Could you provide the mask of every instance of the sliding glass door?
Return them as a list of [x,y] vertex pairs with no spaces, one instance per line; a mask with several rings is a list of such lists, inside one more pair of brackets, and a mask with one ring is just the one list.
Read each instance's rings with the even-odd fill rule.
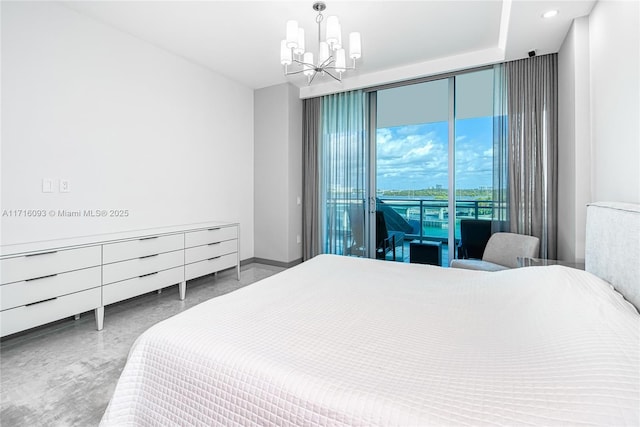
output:
[[[455,93],[455,161],[454,165],[456,213],[455,239],[457,243],[461,236],[461,222],[466,221],[466,229],[473,236],[480,236],[479,230],[490,230],[492,226],[482,227],[476,220],[492,221],[494,208],[493,193],[493,169],[494,165],[493,146],[493,68],[480,71],[458,75],[455,79],[456,88]],[[465,256],[478,257],[480,253],[470,254]]]
[[[393,251],[389,251],[389,245],[395,246],[395,261],[410,260],[413,241],[414,256],[418,245],[436,242],[445,248],[445,259],[448,245],[450,187],[449,182],[451,134],[449,125],[451,112],[450,93],[452,77],[406,86],[397,87],[378,91],[376,95],[375,142],[372,147],[375,152],[375,182],[376,206],[376,251],[378,258],[393,259]],[[385,239],[391,239],[390,244],[385,245]]]
[[460,237],[460,220],[470,218],[491,218],[493,83],[493,70],[487,69],[470,73],[408,85],[379,90],[369,94],[370,164],[369,198],[370,252],[380,259],[410,262],[437,263],[446,267],[456,255],[456,247]]
[[495,216],[492,187],[494,162],[493,147],[493,69],[487,69],[370,91],[353,91],[323,97],[321,112],[322,119],[319,181],[322,231],[320,229],[322,252],[406,262],[430,263],[446,266],[457,256],[462,221],[489,219]]

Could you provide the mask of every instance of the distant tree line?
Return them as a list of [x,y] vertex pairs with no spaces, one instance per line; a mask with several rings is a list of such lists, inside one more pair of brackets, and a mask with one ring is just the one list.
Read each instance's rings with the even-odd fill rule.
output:
[[[424,197],[436,200],[448,200],[448,190],[441,188],[429,188],[431,189],[408,190],[378,190],[378,196],[385,197],[414,197],[419,198]],[[456,197],[472,200],[483,201],[488,201],[492,200],[492,189],[458,189],[456,192]]]

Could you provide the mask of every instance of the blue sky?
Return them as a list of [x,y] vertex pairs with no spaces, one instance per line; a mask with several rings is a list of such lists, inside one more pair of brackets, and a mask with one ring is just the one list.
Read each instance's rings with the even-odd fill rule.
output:
[[[448,122],[439,122],[426,124],[377,129],[377,188],[384,190],[414,190],[434,187],[439,184],[444,188],[448,188]],[[456,121],[456,188],[461,189],[470,189],[482,187],[490,187],[492,183],[492,117],[481,117]]]

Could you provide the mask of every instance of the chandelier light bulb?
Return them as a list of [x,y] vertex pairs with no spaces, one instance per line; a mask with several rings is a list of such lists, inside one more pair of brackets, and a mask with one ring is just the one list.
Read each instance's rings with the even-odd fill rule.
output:
[[282,40],[281,43],[280,56],[281,64],[284,65],[291,65],[292,61],[292,56],[291,49],[287,47],[287,40]]
[[338,41],[333,47],[334,50],[337,50],[343,47],[342,40],[341,30],[338,34]]
[[297,46],[298,47],[294,48],[294,52],[296,55],[300,55],[304,54],[305,50],[305,33],[303,28],[299,27],[298,30],[297,42]]
[[343,49],[338,49],[336,52],[336,56],[335,69],[340,73],[346,71],[346,59],[345,50]]
[[289,20],[286,24],[286,39],[288,48],[296,48],[298,43],[298,25],[297,21],[293,20]]
[[359,32],[353,32],[349,34],[349,57],[352,59],[359,59],[361,56],[361,38]]
[[308,77],[312,76],[315,72],[314,64],[313,59],[313,53],[309,52],[305,52],[303,58],[303,74]]
[[326,41],[333,50],[335,45],[339,44],[340,39],[340,26],[339,21],[337,16],[330,16],[327,18],[326,35]]
[[319,51],[318,66],[320,67],[329,59],[330,55],[329,47],[327,43],[325,42],[320,42]]

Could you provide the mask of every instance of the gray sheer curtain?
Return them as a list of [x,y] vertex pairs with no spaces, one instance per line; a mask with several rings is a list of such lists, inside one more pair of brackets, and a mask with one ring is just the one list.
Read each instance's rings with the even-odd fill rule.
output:
[[494,66],[494,104],[493,127],[493,181],[492,198],[493,202],[492,233],[503,231],[510,231],[509,222],[509,190],[508,121],[507,98],[507,83],[505,77],[505,69],[504,64],[498,64]]
[[322,253],[363,256],[366,251],[366,232],[365,203],[367,192],[367,170],[366,94],[359,90],[327,95],[322,98],[320,149],[320,200],[321,214],[319,218],[322,225]]
[[319,146],[321,127],[321,98],[312,98],[303,100],[303,236],[302,240],[303,250],[303,260],[308,260],[321,252],[321,244],[322,240],[319,217],[320,212],[319,205],[319,187],[320,183],[319,170]]
[[557,102],[557,54],[552,54],[514,61],[503,64],[506,83],[508,142],[508,195],[509,227],[512,232],[540,237],[540,257],[552,259],[556,257],[557,241]]

